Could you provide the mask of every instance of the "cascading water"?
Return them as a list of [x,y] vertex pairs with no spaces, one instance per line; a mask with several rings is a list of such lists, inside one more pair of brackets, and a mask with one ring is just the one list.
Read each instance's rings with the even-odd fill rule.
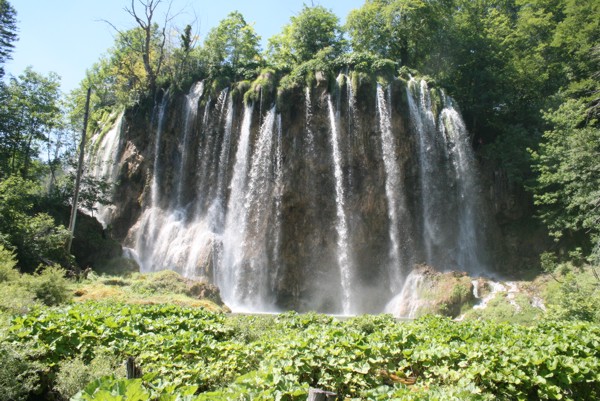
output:
[[275,237],[273,246],[274,258],[273,258],[275,266],[271,275],[271,288],[275,293],[277,286],[277,281],[281,267],[284,263],[281,257],[280,249],[281,245],[282,229],[282,198],[284,181],[283,176],[282,123],[280,114],[277,114],[276,127],[277,125],[277,141],[275,165],[275,175],[274,190],[275,202],[274,209],[275,222],[273,231]]
[[[139,140],[135,146],[145,152],[148,189],[137,197],[143,201],[136,224],[126,228],[130,230],[124,244],[134,249],[143,271],[172,269],[191,277],[202,277],[217,284],[227,305],[238,311],[262,311],[282,309],[316,310],[348,314],[387,310],[397,315],[411,316],[419,305],[418,294],[424,278],[413,266],[423,262],[439,270],[460,269],[478,273],[486,269],[486,247],[481,227],[485,217],[481,211],[482,200],[475,173],[476,166],[464,125],[450,98],[423,82],[411,80],[405,89],[397,80],[386,88],[378,85],[368,103],[354,91],[347,77],[341,74],[336,92],[330,95],[324,87],[309,87],[299,94],[300,104],[268,109],[268,98],[260,91],[265,110],[242,104],[237,93],[224,88],[212,99],[206,84],[194,84],[183,100],[165,95],[156,109],[157,120],[153,122],[154,140]],[[128,139],[118,140],[106,135],[101,146],[96,143],[96,159],[115,160],[114,147],[122,148]],[[127,191],[126,181],[120,184],[121,195]],[[408,104],[408,109],[398,114],[402,104]],[[96,176],[106,174],[98,169]]]
[[377,104],[379,119],[384,167],[385,169],[385,189],[389,221],[389,232],[390,248],[389,255],[391,264],[390,269],[390,288],[393,293],[399,291],[397,287],[402,281],[406,266],[402,266],[400,251],[400,234],[399,230],[400,222],[399,214],[404,208],[403,192],[399,182],[401,178],[399,168],[396,159],[396,152],[395,141],[392,130],[391,115],[384,91],[379,83],[377,86]]
[[[120,148],[123,117],[123,112],[117,116],[116,121],[111,129],[103,135],[101,131],[91,138],[90,143],[92,151],[87,158],[87,164],[89,168],[88,174],[109,183],[115,182],[118,174],[118,165],[113,162],[118,159],[118,155]],[[111,219],[111,215],[114,209],[113,205],[106,205],[98,204],[94,206],[98,213],[94,213],[99,221],[105,228]]]
[[190,137],[193,131],[193,125],[197,116],[198,106],[198,99],[202,96],[204,89],[204,81],[199,82],[194,84],[185,98],[184,119],[184,123],[183,136],[179,144],[180,161],[179,172],[178,171],[179,180],[177,188],[176,207],[182,207],[182,198],[183,190],[188,184],[188,178],[186,168],[188,164],[189,152],[185,151],[190,147]]
[[216,194],[208,211],[208,219],[212,232],[220,232],[224,223],[224,217],[225,211],[224,207],[225,197],[225,188],[230,156],[231,142],[233,119],[233,99],[230,95],[227,105],[227,109],[225,118],[224,135],[220,156],[218,163],[217,184]]
[[458,264],[469,268],[471,272],[480,273],[485,271],[488,263],[486,259],[485,250],[486,231],[484,214],[482,210],[483,203],[477,181],[475,161],[470,145],[469,135],[460,115],[453,106],[452,100],[443,94],[444,108],[440,114],[439,129],[449,148],[453,167],[452,171],[457,188],[458,196],[458,220],[459,226],[458,239],[460,251],[458,253]]
[[341,166],[342,160],[339,143],[338,124],[335,111],[329,95],[327,101],[331,134],[330,138],[332,150],[335,181],[335,189],[336,211],[337,219],[336,223],[337,241],[337,258],[341,281],[342,293],[342,306],[344,314],[351,314],[351,294],[352,268],[349,253],[349,245],[347,220],[345,208],[345,199],[342,168]]
[[264,310],[269,308],[270,279],[266,235],[269,225],[277,222],[271,221],[271,196],[274,177],[272,167],[273,141],[275,121],[275,108],[271,109],[267,114],[260,129],[255,148],[252,153],[250,168],[248,169],[250,122],[252,107],[246,109],[233,177],[230,202],[225,232],[224,253],[226,270],[224,278],[230,282],[223,282],[223,288],[228,288],[232,292],[224,293],[236,309],[251,308]]
[[223,298],[231,301],[235,300],[236,277],[237,273],[236,268],[241,264],[243,255],[241,245],[244,241],[243,234],[239,228],[239,224],[245,220],[245,212],[244,208],[245,200],[245,193],[249,155],[250,151],[250,135],[253,106],[245,106],[244,112],[233,170],[233,174],[230,186],[230,195],[227,207],[227,214],[223,236],[224,251],[223,264],[217,271],[217,283],[222,292]]
[[[422,234],[427,264],[434,266],[448,265],[449,268],[458,268],[472,272],[480,273],[486,269],[483,255],[486,249],[485,236],[480,228],[486,220],[481,211],[482,201],[477,184],[475,163],[470,146],[468,134],[458,112],[454,109],[451,99],[440,90],[434,94],[442,100],[436,104],[432,103],[433,90],[429,89],[426,82],[410,79],[407,88],[407,95],[413,130],[418,138],[421,217]],[[438,114],[435,109],[443,108]],[[440,118],[436,122],[436,112]]]
[[440,147],[429,90],[425,81],[418,82],[412,78],[407,85],[407,95],[412,125],[418,139],[420,193],[422,213],[422,232],[426,255],[426,263],[434,265],[437,261],[435,255],[436,250],[445,246],[442,236],[445,232],[443,228],[445,214],[445,194],[448,180],[444,178],[444,170],[439,168],[441,162],[437,158],[446,156],[444,150]]
[[389,313],[399,318],[415,318],[420,304],[420,296],[419,292],[425,277],[414,269],[406,278],[400,291],[386,306],[384,310],[385,313]]

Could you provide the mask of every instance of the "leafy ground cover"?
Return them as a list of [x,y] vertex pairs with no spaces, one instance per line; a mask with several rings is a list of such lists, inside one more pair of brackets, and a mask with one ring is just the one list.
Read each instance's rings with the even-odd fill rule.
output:
[[78,302],[97,301],[108,301],[135,304],[172,304],[191,307],[201,307],[216,312],[228,311],[221,301],[218,289],[214,286],[206,283],[185,278],[173,271],[167,270],[156,273],[144,274],[136,273],[118,276],[97,276],[92,272],[87,280],[70,285],[74,296],[74,300]]
[[21,368],[19,379],[25,381],[31,390],[45,395],[53,392],[64,398],[73,394],[63,394],[65,372],[74,372],[76,364],[104,367],[133,355],[142,370],[142,378],[127,380],[117,373],[96,378],[90,384],[80,383],[82,390],[72,398],[79,400],[305,400],[310,386],[335,391],[341,399],[466,400],[531,400],[544,399],[591,400],[600,398],[600,326],[589,323],[545,322],[531,326],[479,321],[455,322],[443,317],[428,317],[407,323],[398,322],[388,315],[359,317],[344,321],[321,315],[288,313],[276,316],[231,316],[202,309],[170,305],[138,305],[89,301],[60,307],[35,309],[26,315],[16,317],[1,338],[0,351],[27,349],[19,360],[30,365]]

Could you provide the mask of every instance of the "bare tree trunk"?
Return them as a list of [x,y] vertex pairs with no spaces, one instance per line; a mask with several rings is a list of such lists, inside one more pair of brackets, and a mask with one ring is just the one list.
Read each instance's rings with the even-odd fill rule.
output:
[[308,396],[307,401],[332,401],[336,399],[337,395],[335,393],[319,389],[311,388],[310,387]]
[[160,0],[138,0],[143,7],[143,18],[135,8],[135,0],[131,0],[131,7],[125,9],[135,20],[138,25],[144,32],[144,47],[142,50],[142,58],[145,71],[147,75],[147,83],[151,93],[154,93],[156,88],[156,80],[161,70],[164,57],[164,49],[166,40],[166,36],[165,32],[167,23],[171,18],[169,15],[170,9],[170,5],[165,17],[165,21],[160,32],[162,40],[157,49],[158,53],[158,57],[156,61],[156,66],[153,68],[151,56],[154,18],[155,10],[162,1]]

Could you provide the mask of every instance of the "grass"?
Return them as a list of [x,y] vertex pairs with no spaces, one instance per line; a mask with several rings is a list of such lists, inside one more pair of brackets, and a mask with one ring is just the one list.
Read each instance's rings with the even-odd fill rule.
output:
[[134,304],[173,304],[181,306],[204,308],[214,312],[227,312],[227,306],[221,306],[210,300],[196,298],[189,293],[189,288],[198,283],[184,278],[175,272],[169,271],[155,273],[143,274],[138,273],[127,276],[98,276],[92,273],[88,279],[70,285],[76,302],[97,301],[110,301]]

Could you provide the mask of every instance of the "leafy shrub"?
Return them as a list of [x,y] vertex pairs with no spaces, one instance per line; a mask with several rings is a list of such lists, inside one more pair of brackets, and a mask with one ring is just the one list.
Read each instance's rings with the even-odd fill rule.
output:
[[16,265],[16,261],[14,253],[4,248],[5,247],[0,243],[0,283],[16,281],[19,277],[19,272],[15,269]]
[[24,286],[32,293],[37,300],[48,306],[59,305],[69,300],[71,296],[69,289],[69,282],[65,275],[65,270],[57,265],[47,267],[33,275],[24,275],[22,278]]
[[34,362],[37,353],[31,343],[27,342],[19,344],[12,344],[0,342],[0,400],[20,401],[28,399],[29,394],[34,392],[39,388],[38,371],[41,367],[39,363]]
[[149,275],[147,280],[135,283],[133,286],[135,290],[147,293],[166,293],[185,294],[187,291],[187,284],[185,279],[181,275],[174,271],[170,270],[163,270]]
[[19,282],[12,282],[8,283],[0,283],[0,310],[8,313],[12,315],[15,314],[21,314],[29,312],[34,307],[40,305],[35,296],[29,289],[25,287]]
[[[587,400],[600,398],[600,350],[600,330],[597,325],[584,322],[544,322],[530,327],[482,321],[453,322],[446,318],[430,317],[407,323],[396,322],[389,315],[340,321],[324,315],[285,313],[259,322],[257,316],[230,324],[226,316],[197,309],[160,305],[128,305],[87,303],[70,305],[60,309],[38,309],[23,317],[16,318],[7,338],[9,344],[35,340],[46,353],[40,360],[49,366],[77,357],[91,358],[93,350],[108,347],[120,358],[134,354],[145,375],[137,380],[99,379],[88,385],[78,399],[105,400],[129,392],[139,394],[142,400],[274,400],[304,400],[310,385],[336,392],[340,399],[477,400],[527,400],[552,399]],[[195,396],[182,394],[191,391],[190,385],[201,394]],[[247,337],[239,334],[248,328],[253,332]]]
[[123,368],[119,369],[119,364],[115,357],[106,353],[100,353],[88,363],[80,356],[60,362],[54,388],[59,392],[64,399],[69,399],[83,389],[91,382],[96,379],[106,376],[112,375],[118,377],[124,377],[125,373]]
[[549,309],[548,315],[551,319],[573,321],[586,321],[600,323],[600,283],[592,271],[593,267],[589,267],[578,273],[570,272],[562,276],[554,283],[548,286],[546,293],[546,297]]
[[41,202],[40,188],[38,184],[17,176],[12,176],[0,182],[0,235],[3,242],[14,247],[19,266],[25,271],[33,271],[39,263],[50,261],[60,263],[67,263],[72,259],[67,253],[64,246],[69,235],[68,229],[61,225],[57,225],[52,217],[45,213],[35,213],[35,206]]

